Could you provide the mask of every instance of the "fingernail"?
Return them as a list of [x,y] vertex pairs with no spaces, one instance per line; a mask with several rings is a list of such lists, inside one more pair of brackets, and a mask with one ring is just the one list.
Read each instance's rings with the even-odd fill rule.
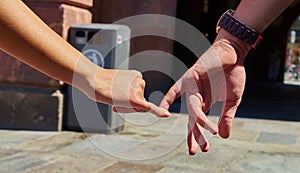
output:
[[168,111],[166,111],[163,115],[163,117],[167,117],[171,116],[171,113]]

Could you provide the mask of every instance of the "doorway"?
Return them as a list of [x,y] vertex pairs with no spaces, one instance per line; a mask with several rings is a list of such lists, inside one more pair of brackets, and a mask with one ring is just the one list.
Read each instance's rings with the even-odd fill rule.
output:
[[287,84],[296,85],[300,85],[300,59],[300,16],[298,16],[298,17],[293,23],[288,33],[287,41],[286,54],[285,72],[284,75],[284,83]]

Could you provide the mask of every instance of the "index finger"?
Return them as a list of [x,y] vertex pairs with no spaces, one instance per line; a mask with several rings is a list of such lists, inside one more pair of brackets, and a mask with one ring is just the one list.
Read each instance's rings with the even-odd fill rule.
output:
[[157,116],[162,117],[167,117],[171,116],[170,112],[165,109],[166,108],[159,107],[154,104],[149,102],[150,106],[150,110],[149,112]]
[[160,108],[161,107],[165,109],[168,110],[171,105],[174,101],[175,100],[181,95],[181,86],[179,81],[175,83],[169,90],[162,100],[160,104]]
[[140,102],[139,106],[136,106],[135,109],[137,108],[140,109],[147,111],[148,111],[153,114],[159,117],[167,117],[171,116],[170,112],[165,109],[166,108],[159,107],[152,103],[145,100]]
[[161,107],[159,107],[152,103],[145,100],[141,101],[140,101],[132,105],[132,107],[126,107],[118,106],[114,106],[113,111],[121,113],[129,113],[138,112],[147,111],[159,117],[167,117],[171,116],[170,112],[165,109]]

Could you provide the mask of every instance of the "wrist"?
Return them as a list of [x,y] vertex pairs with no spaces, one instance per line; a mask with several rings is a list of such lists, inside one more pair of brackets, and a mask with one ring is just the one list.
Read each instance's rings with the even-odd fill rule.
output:
[[98,71],[101,70],[102,70],[102,68],[94,64],[89,60],[85,57],[80,56],[80,57],[76,63],[75,70],[74,68],[74,73],[72,81],[72,85],[76,87],[89,96],[94,93],[93,89],[95,84],[95,79]]
[[251,46],[245,42],[234,36],[232,34],[221,28],[218,34],[217,38],[216,38],[214,43],[215,43],[221,40],[229,45],[234,49],[238,59],[244,61],[246,56],[249,52],[251,50]]

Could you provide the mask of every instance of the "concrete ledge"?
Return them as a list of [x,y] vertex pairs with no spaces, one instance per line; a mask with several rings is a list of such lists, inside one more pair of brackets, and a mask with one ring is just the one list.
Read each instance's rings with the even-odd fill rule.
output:
[[63,96],[58,90],[52,89],[39,88],[23,87],[0,86],[0,128],[3,129],[33,130],[42,130],[61,131],[62,127],[63,98]]
[[85,8],[91,8],[93,5],[93,0],[22,0],[25,2],[40,2],[47,3],[51,2],[51,3],[55,2],[67,4],[80,7]]

